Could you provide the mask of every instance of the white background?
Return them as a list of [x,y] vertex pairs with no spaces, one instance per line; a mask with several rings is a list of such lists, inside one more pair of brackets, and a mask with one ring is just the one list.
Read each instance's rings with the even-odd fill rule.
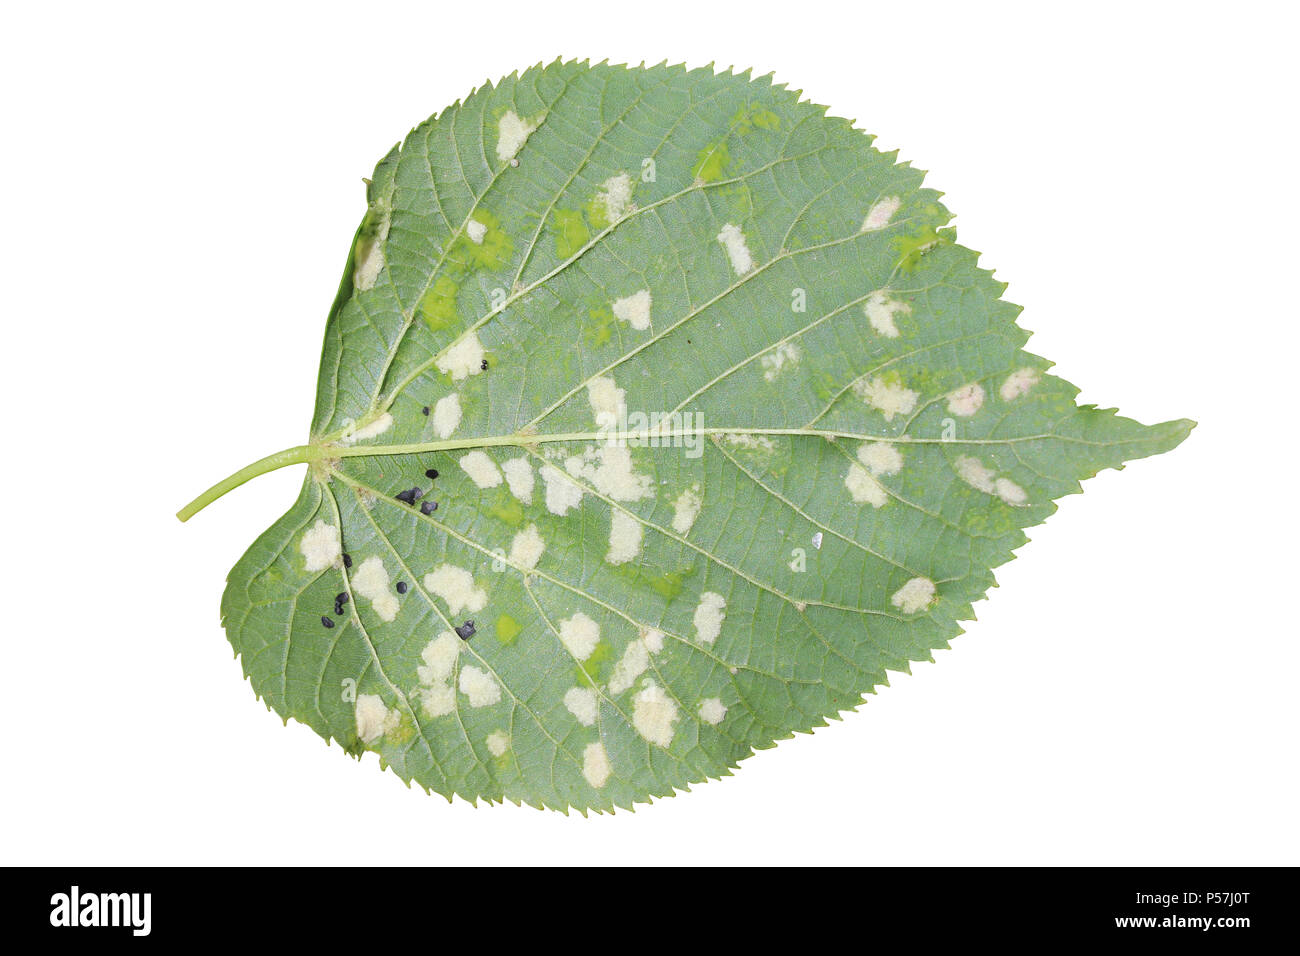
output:
[[[203,15],[184,5],[15,5],[3,25],[3,495],[3,730],[0,858],[7,863],[879,863],[1300,864],[1296,612],[1297,220],[1294,26],[1280,4],[1047,4],[639,2],[618,4],[219,4]],[[301,468],[261,477],[182,526],[172,512],[209,483],[253,459],[306,438],[324,321],[363,202],[362,176],[414,124],[484,81],[554,56],[754,66],[851,118],[923,170],[957,215],[958,235],[1007,281],[1037,351],[1095,402],[1148,422],[1191,416],[1201,425],[1178,451],[1099,476],[1032,537],[965,635],[840,722],[752,757],[737,775],[631,813],[596,817],[443,802],[351,759],[256,703],[217,621],[224,575],[246,546],[295,499]]]

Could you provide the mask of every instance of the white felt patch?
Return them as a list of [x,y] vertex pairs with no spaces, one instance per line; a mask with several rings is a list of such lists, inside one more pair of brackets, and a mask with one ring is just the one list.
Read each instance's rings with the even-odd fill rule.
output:
[[897,474],[903,466],[903,457],[894,445],[887,442],[864,442],[858,449],[857,456],[860,462],[875,476],[885,476]]
[[728,709],[719,698],[714,697],[701,700],[698,707],[698,715],[703,722],[715,726],[723,720]]
[[616,223],[629,210],[633,188],[632,179],[625,173],[620,173],[605,180],[597,193],[596,199],[604,206],[607,221],[611,224]]
[[361,291],[372,289],[386,263],[384,250],[391,226],[391,211],[386,209],[382,210],[372,206],[372,211],[381,212],[375,223],[374,232],[368,239],[358,243],[359,255],[354,266],[354,286]]
[[884,289],[871,293],[865,304],[864,310],[871,326],[880,335],[891,338],[897,338],[900,334],[895,321],[896,315],[909,314],[912,310],[909,304],[892,299]]
[[456,698],[454,689],[448,683],[444,682],[424,689],[421,694],[422,708],[425,715],[431,718],[436,718],[453,713],[456,709]]
[[651,316],[650,312],[652,301],[651,293],[644,289],[629,296],[616,300],[612,305],[612,312],[618,320],[625,322],[638,331],[643,331],[649,328],[651,323]]
[[501,689],[493,676],[481,669],[472,665],[461,668],[459,679],[459,688],[468,699],[471,707],[478,708],[495,704],[501,699]]
[[622,656],[613,669],[608,684],[608,689],[611,694],[618,694],[628,690],[647,669],[650,661],[650,651],[645,639],[639,637],[630,641]]
[[853,389],[856,394],[869,404],[879,410],[886,421],[890,421],[897,415],[908,415],[915,409],[919,393],[904,387],[901,383],[884,379],[879,376],[866,381],[860,380],[854,382]]
[[580,505],[584,493],[582,487],[554,466],[547,463],[539,470],[545,486],[545,502],[548,511],[563,517],[569,510],[576,508]]
[[596,722],[598,715],[598,701],[596,692],[592,689],[574,686],[565,693],[563,701],[566,708],[581,725],[590,726]]
[[607,427],[612,427],[619,414],[619,410],[625,403],[625,390],[617,387],[613,378],[605,376],[598,376],[587,383],[588,398],[597,424]]
[[386,412],[361,427],[355,427],[339,439],[339,443],[343,445],[351,445],[356,442],[373,438],[388,431],[392,426],[394,421],[392,415]]
[[614,510],[611,514],[611,526],[608,550],[605,557],[606,562],[615,565],[623,564],[635,559],[640,552],[643,536],[643,527],[636,517],[621,510]]
[[559,627],[559,635],[563,644],[572,656],[579,661],[585,661],[593,652],[599,642],[599,624],[582,612],[577,612],[571,617],[560,622]]
[[652,628],[647,628],[641,635],[641,639],[645,645],[647,650],[652,654],[660,652],[663,647],[664,633],[658,629]]
[[481,450],[475,450],[466,454],[459,459],[459,465],[481,490],[499,486],[502,482],[502,476],[493,459]]
[[436,365],[439,370],[450,375],[453,381],[459,381],[481,372],[485,352],[475,331],[471,329],[463,334],[436,359]]
[[1013,481],[1005,478],[997,478],[994,484],[994,489],[999,498],[1008,505],[1021,506],[1027,503],[1028,497],[1025,491]]
[[637,473],[633,469],[630,447],[623,445],[607,445],[594,449],[590,449],[581,456],[571,456],[564,461],[566,471],[575,478],[583,478],[592,484],[598,493],[618,501],[633,501],[654,496],[653,485],[649,476]]
[[433,410],[432,419],[435,434],[438,439],[448,439],[459,425],[462,417],[462,410],[459,394],[451,394],[444,397],[437,402]]
[[971,383],[955,390],[948,395],[947,409],[951,414],[961,417],[970,417],[980,410],[985,400],[985,391],[979,383]]
[[372,744],[386,733],[395,728],[400,720],[400,713],[395,709],[390,711],[378,695],[362,694],[357,697],[355,707],[355,715],[357,734],[361,741],[367,744]]
[[466,225],[466,232],[471,241],[476,244],[482,244],[487,232],[488,227],[484,224],[471,218]]
[[844,480],[844,484],[849,491],[853,502],[860,504],[870,504],[878,509],[888,502],[888,496],[882,485],[870,474],[868,470],[858,463],[852,463],[849,468]]
[[773,382],[785,367],[797,365],[800,357],[800,351],[793,342],[783,342],[760,357],[760,363],[764,370],[764,380]]
[[901,197],[891,196],[876,201],[869,209],[862,224],[860,231],[865,232],[875,231],[883,228],[888,224],[901,205]]
[[724,441],[733,447],[759,451],[774,451],[775,445],[770,436],[743,433],[727,433],[722,436]]
[[498,135],[496,154],[499,160],[504,162],[513,159],[518,153],[528,138],[536,130],[537,125],[521,118],[512,110],[507,112],[498,120]]
[[533,523],[518,533],[513,537],[509,558],[510,564],[528,570],[535,568],[545,548],[544,542],[537,528]]
[[397,597],[389,590],[389,575],[381,559],[375,555],[365,559],[351,575],[350,579],[352,591],[360,597],[370,601],[377,616],[385,622],[393,622],[400,606]]
[[702,506],[702,502],[699,483],[685,490],[679,495],[674,504],[674,514],[672,522],[673,530],[680,535],[687,535],[698,517]]
[[454,670],[456,662],[463,646],[461,639],[453,631],[442,631],[438,637],[428,643],[420,654],[425,665],[417,667],[417,676],[422,684],[433,685],[449,679]]
[[451,564],[442,564],[432,572],[424,576],[423,582],[426,589],[446,602],[450,615],[457,616],[466,611],[472,613],[480,611],[485,607],[487,600],[486,590],[475,587],[472,574],[467,570]]
[[317,572],[335,565],[341,557],[342,552],[341,541],[338,529],[322,520],[317,520],[315,524],[302,535],[299,544],[299,550],[304,558],[304,567],[307,572]]
[[486,745],[490,753],[495,757],[499,758],[505,755],[510,748],[511,737],[504,730],[497,730],[488,735],[486,739]]
[[726,601],[721,594],[710,591],[702,594],[693,616],[693,623],[698,641],[709,646],[714,643],[719,635],[725,616]]
[[999,394],[1004,401],[1011,401],[1022,396],[1041,380],[1040,372],[1032,368],[1024,367],[1013,372],[1004,381],[1000,387]]
[[503,462],[501,467],[511,494],[524,505],[531,504],[534,485],[534,475],[529,461],[526,455]]
[[995,472],[987,467],[978,459],[968,456],[960,456],[955,460],[954,467],[959,477],[966,483],[977,490],[989,494],[995,493]]
[[596,742],[586,746],[583,753],[583,766],[582,770],[584,777],[590,785],[599,789],[605,785],[611,774],[611,768],[606,750],[602,743]]
[[633,697],[633,725],[637,732],[646,740],[661,747],[669,747],[675,732],[673,725],[678,716],[677,704],[657,685],[650,683]]
[[753,259],[742,232],[738,226],[728,223],[722,229],[716,238],[723,246],[729,258],[732,268],[737,275],[743,275],[751,271],[754,267]]
[[891,596],[891,604],[906,614],[912,614],[928,608],[933,602],[936,594],[936,588],[933,581],[924,577],[916,577],[909,580],[897,591]]

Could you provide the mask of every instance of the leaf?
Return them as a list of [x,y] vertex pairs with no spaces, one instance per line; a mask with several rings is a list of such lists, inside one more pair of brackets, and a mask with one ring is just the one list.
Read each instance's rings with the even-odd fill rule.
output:
[[298,502],[245,553],[230,575],[221,615],[254,691],[282,716],[302,721],[354,754],[374,750],[401,778],[442,794],[583,810],[622,807],[730,772],[749,753],[857,706],[876,685],[948,645],[1032,526],[1097,470],[1174,448],[1191,430],[1188,420],[1148,427],[1074,400],[1077,392],[1029,352],[1003,289],[946,227],[950,215],[916,170],[870,148],[872,139],[766,79],[663,66],[643,70],[558,62],[484,88],[417,128],[379,163],[327,328],[310,442],[245,468],[186,508],[184,518],[251,475],[297,461],[311,464]]

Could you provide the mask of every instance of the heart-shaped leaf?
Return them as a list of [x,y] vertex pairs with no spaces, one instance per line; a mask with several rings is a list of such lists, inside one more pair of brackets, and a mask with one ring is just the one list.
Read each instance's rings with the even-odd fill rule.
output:
[[183,518],[253,474],[296,461],[311,465],[299,499],[233,568],[221,609],[228,635],[258,696],[354,753],[372,749],[402,778],[443,794],[578,809],[621,807],[728,773],[744,756],[856,706],[873,687],[948,644],[1032,526],[1097,470],[1173,448],[1192,428],[1186,420],[1148,427],[1075,401],[1076,390],[1029,352],[1002,288],[945,226],[950,216],[918,172],[871,148],[871,138],[767,80],[663,66],[645,70],[558,62],[484,88],[417,128],[378,165],[327,330],[310,443],[252,465],[195,501]]

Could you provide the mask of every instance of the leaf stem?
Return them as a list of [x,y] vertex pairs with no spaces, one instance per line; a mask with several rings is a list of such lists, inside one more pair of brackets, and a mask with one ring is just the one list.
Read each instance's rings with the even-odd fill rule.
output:
[[291,465],[305,463],[324,457],[320,446],[300,445],[274,453],[248,465],[209,488],[177,512],[176,516],[180,521],[185,522],[207,506],[238,486],[259,475]]

